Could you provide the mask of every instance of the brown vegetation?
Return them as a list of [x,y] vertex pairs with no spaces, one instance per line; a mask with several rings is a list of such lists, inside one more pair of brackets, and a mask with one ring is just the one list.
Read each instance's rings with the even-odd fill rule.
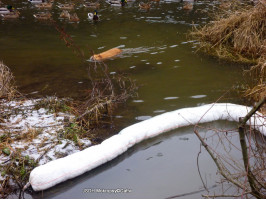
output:
[[8,98],[9,100],[13,98],[17,94],[16,87],[14,85],[14,78],[10,70],[4,63],[0,62],[0,98]]
[[207,52],[220,58],[240,62],[252,63],[257,65],[252,67],[249,74],[252,76],[252,82],[248,87],[245,93],[245,97],[250,97],[253,101],[257,101],[265,96],[266,90],[265,78],[266,54],[266,6],[264,1],[259,1],[257,5],[253,7],[247,6],[245,8],[239,7],[231,12],[225,11],[217,17],[218,19],[199,29],[195,28],[195,30],[190,34],[200,42],[200,48]]
[[[246,74],[248,76],[250,76],[251,81],[248,85],[246,90],[244,94],[245,97],[257,102],[261,99],[265,97],[266,97],[266,54],[260,58],[257,65],[253,66]],[[264,104],[260,111],[265,114],[266,112],[266,105]]]
[[266,6],[262,3],[260,3],[256,6],[251,8],[238,10],[232,13],[230,13],[228,17],[224,18],[221,17],[200,29],[197,29],[191,34],[195,37],[201,42],[201,47],[208,51],[215,51],[215,54],[222,58],[226,58],[232,60],[238,61],[255,62],[262,56],[260,55],[266,54],[266,38],[265,40],[266,32]]

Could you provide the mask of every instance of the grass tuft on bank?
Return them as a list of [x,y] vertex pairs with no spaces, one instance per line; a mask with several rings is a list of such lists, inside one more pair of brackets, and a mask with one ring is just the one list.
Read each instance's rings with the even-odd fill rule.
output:
[[2,62],[0,62],[0,98],[6,98],[10,100],[15,97],[16,93],[17,95],[17,90],[16,90],[14,78],[9,68]]
[[190,34],[197,39],[200,43],[200,48],[210,53],[218,56],[218,57],[235,61],[257,63],[262,54],[266,54],[266,5],[262,3],[258,3],[255,7],[248,7],[244,9],[238,9],[229,14],[227,12],[227,17],[221,14],[216,20],[200,28],[195,27],[193,32]]

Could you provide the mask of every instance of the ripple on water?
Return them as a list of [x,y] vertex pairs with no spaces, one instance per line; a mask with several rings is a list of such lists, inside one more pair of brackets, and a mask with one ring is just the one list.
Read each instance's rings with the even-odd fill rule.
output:
[[[181,44],[185,44],[197,42],[198,41],[192,40],[188,41],[181,42]],[[193,25],[194,25],[194,24],[193,23]]]
[[178,21],[179,24],[186,24],[186,22],[184,21]]
[[178,99],[180,97],[165,97],[164,100],[171,100]]
[[126,45],[122,44],[120,45],[114,48],[124,48],[125,46]]
[[114,117],[116,118],[123,118],[123,116],[118,115],[116,116]]
[[145,101],[143,100],[133,100],[132,102],[137,103],[141,103]]
[[146,120],[152,118],[152,116],[138,116],[136,117],[135,118],[135,119],[141,121]]
[[[128,55],[143,53],[147,53],[151,50],[155,48],[153,47],[138,47],[136,48],[129,48],[123,49],[123,54],[130,54]],[[143,61],[148,61],[146,60],[140,60]]]
[[152,112],[156,113],[162,113],[167,111],[165,110],[156,110]]
[[178,46],[179,45],[171,45],[170,48],[174,48]]
[[193,95],[195,96],[190,96],[190,98],[198,99],[199,98],[204,98],[208,95]]
[[148,19],[161,19],[163,17],[145,17]]
[[162,157],[163,155],[161,152],[157,153],[156,157],[157,156],[158,157]]

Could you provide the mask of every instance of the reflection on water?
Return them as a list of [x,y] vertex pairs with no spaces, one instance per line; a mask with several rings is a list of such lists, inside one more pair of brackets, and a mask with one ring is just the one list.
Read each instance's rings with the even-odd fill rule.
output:
[[[235,83],[241,81],[239,77],[240,69],[236,66],[221,62],[202,54],[195,53],[195,46],[197,42],[188,38],[186,33],[191,30],[192,24],[204,24],[210,20],[207,14],[218,3],[214,1],[195,1],[193,10],[189,11],[182,10],[183,2],[166,0],[154,3],[149,11],[140,10],[138,6],[139,1],[134,1],[124,8],[111,6],[100,0],[101,7],[98,11],[101,20],[96,23],[88,20],[87,15],[89,11],[85,9],[77,2],[77,14],[80,19],[80,23],[69,23],[64,20],[58,20],[60,11],[55,5],[51,11],[52,17],[73,39],[78,46],[84,51],[86,59],[90,58],[92,52],[99,53],[115,47],[121,48],[123,52],[118,58],[107,61],[110,73],[127,73],[131,78],[135,79],[139,87],[138,96],[116,111],[114,120],[117,132],[121,129],[129,125],[162,113],[180,108],[200,105],[216,101],[223,94]],[[82,176],[62,184],[44,192],[45,198],[165,198],[171,196],[201,189],[201,184],[196,167],[196,158],[199,148],[199,144],[196,138],[192,135],[192,130],[188,128],[141,143],[118,158]],[[38,21],[33,18],[33,14],[41,12],[26,1],[13,1],[7,0],[3,3],[14,5],[21,13],[21,17],[17,20],[0,20],[0,58],[10,67],[14,74],[20,91],[37,95],[51,95],[55,94],[60,97],[70,97],[79,98],[88,87],[89,83],[87,72],[88,61],[83,61],[74,55],[71,49],[67,48],[52,24]],[[109,194],[83,193],[83,188],[132,188],[132,193],[117,195]],[[205,154],[201,168],[205,171],[207,176],[215,176],[216,169]],[[209,186],[213,186],[215,178],[211,177],[209,181]],[[189,197],[201,197],[198,193]],[[56,4],[65,2],[61,0],[54,3]],[[238,101],[232,98],[226,101]],[[39,193],[32,196],[41,197]],[[188,140],[178,139],[180,137]]]

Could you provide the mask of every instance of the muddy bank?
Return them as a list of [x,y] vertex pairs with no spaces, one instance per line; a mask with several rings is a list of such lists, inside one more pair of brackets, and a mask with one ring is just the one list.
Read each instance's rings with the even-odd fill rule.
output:
[[[0,179],[2,187],[0,193],[2,198],[10,196],[9,194],[17,191],[21,194],[22,189],[29,179],[29,175],[32,169],[38,166],[59,158],[61,158],[82,150],[92,145],[102,142],[105,138],[110,136],[108,134],[100,135],[103,130],[109,129],[112,123],[109,116],[112,114],[113,106],[124,101],[132,94],[125,89],[127,84],[125,83],[128,79],[124,80],[124,76],[117,81],[124,84],[119,89],[122,94],[114,93],[117,88],[116,83],[117,79],[107,77],[99,82],[93,81],[92,87],[94,91],[87,95],[85,99],[81,100],[76,100],[68,98],[46,97],[32,99],[20,93],[16,90],[15,81],[11,71],[6,65],[0,63],[0,135],[0,157],[1,161],[0,166],[1,172]],[[133,86],[131,90],[136,90]],[[101,87],[107,83],[107,86]]]

